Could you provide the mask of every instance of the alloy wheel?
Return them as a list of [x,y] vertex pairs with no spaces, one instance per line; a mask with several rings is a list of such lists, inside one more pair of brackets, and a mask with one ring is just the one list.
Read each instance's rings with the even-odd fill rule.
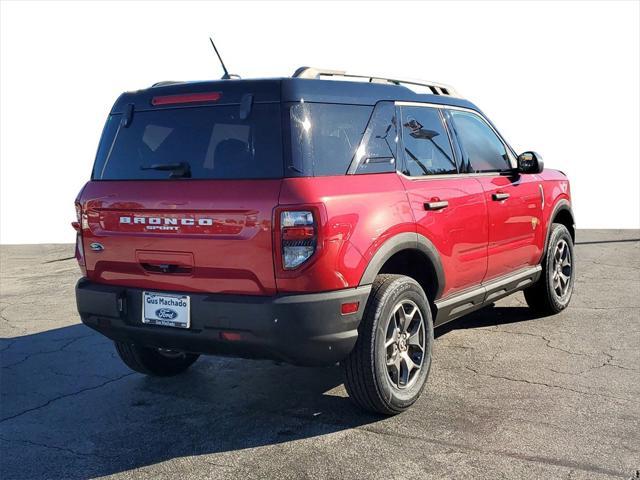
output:
[[405,389],[411,387],[415,382],[423,365],[426,339],[424,318],[419,308],[413,301],[405,299],[399,302],[394,308],[389,318],[386,331],[385,346],[387,372],[392,384],[399,389]]
[[571,253],[567,242],[563,239],[561,239],[556,246],[553,258],[552,285],[554,290],[559,299],[567,295],[571,284],[572,270],[572,262]]

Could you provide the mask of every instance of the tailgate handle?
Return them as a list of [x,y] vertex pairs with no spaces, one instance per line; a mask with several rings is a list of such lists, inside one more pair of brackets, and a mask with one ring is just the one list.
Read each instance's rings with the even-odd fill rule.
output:
[[144,251],[146,250],[138,250],[136,253],[137,262],[147,271],[155,273],[172,274],[187,274],[192,272],[194,265],[194,261],[193,254],[188,252]]
[[161,264],[141,263],[141,264],[145,270],[151,272],[155,273],[174,274],[187,274],[192,272],[192,268],[181,265],[171,264]]

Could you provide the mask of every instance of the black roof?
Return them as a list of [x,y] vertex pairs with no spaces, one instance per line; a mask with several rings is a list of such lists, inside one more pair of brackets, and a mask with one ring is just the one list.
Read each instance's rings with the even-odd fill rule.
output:
[[479,111],[475,105],[466,100],[446,95],[422,94],[400,85],[362,82],[311,79],[285,77],[270,79],[235,79],[211,81],[177,82],[162,82],[146,89],[123,93],[113,106],[112,113],[124,112],[128,104],[133,104],[135,110],[157,109],[162,107],[152,107],[152,97],[207,92],[222,92],[221,98],[216,104],[239,104],[242,96],[248,93],[253,94],[254,102],[314,102],[365,105],[374,105],[381,100],[431,103],[464,107]]

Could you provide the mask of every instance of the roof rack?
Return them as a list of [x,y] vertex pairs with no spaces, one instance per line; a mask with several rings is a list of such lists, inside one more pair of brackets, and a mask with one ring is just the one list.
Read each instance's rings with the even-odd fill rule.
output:
[[433,95],[443,95],[461,98],[455,89],[451,86],[440,83],[413,79],[391,78],[367,75],[350,74],[345,71],[324,69],[320,69],[312,67],[300,67],[293,74],[293,78],[319,79],[326,77],[342,77],[346,79],[354,78],[355,79],[368,79],[368,83],[376,83],[411,86],[420,86],[428,88]]
[[184,81],[161,81],[154,83],[151,87],[151,88],[156,87],[166,86],[170,85],[174,85],[178,84],[185,83]]

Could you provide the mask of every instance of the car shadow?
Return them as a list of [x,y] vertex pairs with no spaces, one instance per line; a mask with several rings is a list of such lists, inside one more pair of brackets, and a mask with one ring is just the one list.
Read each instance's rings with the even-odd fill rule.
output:
[[453,330],[457,330],[477,328],[515,323],[520,323],[545,317],[546,315],[534,312],[530,308],[522,306],[523,307],[504,306],[496,307],[495,304],[489,304],[481,309],[466,315],[460,318],[436,327],[434,334],[435,338],[438,338]]
[[[0,440],[3,450],[0,466],[0,478],[83,478],[108,475],[178,459],[187,467],[194,457],[217,453],[221,455],[201,459],[220,469],[233,468],[234,474],[244,469],[255,472],[267,451],[249,451],[249,455],[238,456],[238,451],[260,447],[285,448],[283,444],[322,436],[386,420],[382,416],[366,413],[353,406],[344,392],[342,371],[339,367],[317,368],[299,368],[275,362],[216,357],[201,358],[186,374],[171,378],[149,378],[129,371],[118,358],[111,342],[82,325],[74,325],[35,334],[3,339],[0,344],[2,367],[0,418]],[[436,329],[437,338],[452,330],[524,321],[534,318],[525,307],[489,307]]]

